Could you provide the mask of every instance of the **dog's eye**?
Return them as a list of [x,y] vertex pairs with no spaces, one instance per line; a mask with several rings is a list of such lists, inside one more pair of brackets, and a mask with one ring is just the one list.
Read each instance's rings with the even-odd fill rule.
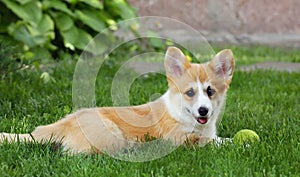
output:
[[215,94],[215,90],[213,89],[209,86],[207,87],[207,91],[206,91],[208,96],[210,97]]
[[185,93],[188,97],[193,97],[195,94],[193,89],[192,88]]

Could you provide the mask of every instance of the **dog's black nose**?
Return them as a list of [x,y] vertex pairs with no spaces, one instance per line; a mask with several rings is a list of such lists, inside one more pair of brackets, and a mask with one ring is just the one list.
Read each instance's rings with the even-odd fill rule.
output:
[[206,116],[208,112],[209,111],[207,107],[204,107],[202,106],[198,109],[198,114],[199,112],[200,116]]

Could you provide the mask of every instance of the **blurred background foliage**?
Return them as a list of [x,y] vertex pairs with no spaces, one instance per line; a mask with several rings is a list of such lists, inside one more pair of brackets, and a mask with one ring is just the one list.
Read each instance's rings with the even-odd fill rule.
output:
[[[0,73],[10,70],[14,70],[20,68],[25,64],[33,64],[37,66],[41,63],[46,63],[50,60],[67,57],[65,55],[79,54],[93,38],[97,34],[107,27],[112,31],[118,28],[117,23],[122,20],[136,17],[136,10],[129,5],[126,0],[36,0],[0,0],[1,9],[0,14]],[[109,29],[106,35],[109,35]]]

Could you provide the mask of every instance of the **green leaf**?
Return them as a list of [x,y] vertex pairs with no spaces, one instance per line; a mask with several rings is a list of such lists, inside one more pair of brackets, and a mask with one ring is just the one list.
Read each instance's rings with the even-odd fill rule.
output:
[[36,1],[31,1],[27,3],[22,5],[10,0],[2,0],[3,3],[11,10],[20,18],[26,21],[31,23],[32,25],[36,25],[36,22],[38,22],[41,20],[42,16],[42,11],[40,2]]
[[157,48],[160,48],[164,46],[164,44],[161,38],[156,32],[152,31],[148,31],[147,34],[148,39],[149,37],[149,41],[151,45]]
[[21,21],[16,22],[18,23],[12,23],[8,28],[9,33],[13,36],[15,40],[21,41],[31,47],[35,45],[33,38],[31,38],[31,35],[28,30],[25,22]]
[[33,26],[28,23],[24,21],[19,21],[16,23],[11,24],[8,29],[10,33],[15,39],[24,43],[30,47],[33,47],[38,45],[41,46],[47,46],[49,45],[51,40],[54,39],[55,35],[54,30],[54,24],[51,18],[47,15],[43,15],[43,16],[36,26]]
[[26,4],[32,1],[33,0],[15,0],[22,5]]
[[69,43],[72,44],[73,47],[74,43],[76,43],[76,42],[78,35],[78,31],[76,27],[74,26],[73,26],[68,30],[60,31],[60,33],[62,36],[64,40],[64,43],[67,44]]
[[84,50],[90,41],[93,39],[92,36],[85,31],[80,29],[78,29],[78,33],[77,40],[75,44],[76,47],[80,49]]
[[109,26],[112,30],[116,30],[117,28],[117,24],[116,22],[111,15],[105,12],[106,11],[100,11],[102,12],[98,14],[100,19],[108,25],[106,26]]
[[40,33],[44,33],[46,32],[53,31],[54,29],[54,23],[50,16],[46,14],[44,14],[41,20],[38,24],[38,28],[37,26],[38,31],[40,31]]
[[54,30],[54,24],[50,16],[45,14],[40,21],[36,27],[27,25],[28,30],[32,37],[30,37],[34,40],[35,44],[35,45],[44,46],[48,45],[53,38],[54,40],[55,35]]
[[66,31],[60,31],[61,34],[64,40],[65,47],[66,47],[72,50],[75,50],[75,47],[79,49],[83,50],[92,39],[92,38],[88,33],[83,30],[76,28],[78,27],[73,26],[73,27]]
[[[122,19],[135,17],[135,12],[129,5],[126,0],[0,0],[0,4],[4,4],[0,12],[0,32],[11,37],[15,41],[20,43],[25,51],[29,51],[34,48],[40,47],[46,50],[55,50],[60,48],[54,45],[64,43],[65,47],[69,48],[73,50],[79,49],[83,50],[92,39],[92,36],[88,33],[102,32],[108,25],[111,30],[115,30],[118,28],[117,21]],[[102,42],[103,38],[96,44],[105,50],[106,42]],[[57,32],[60,34],[61,38],[55,38]],[[53,39],[62,41],[52,43]],[[99,48],[95,48],[94,51],[99,51]],[[111,31],[106,32],[111,35]],[[80,25],[80,28],[75,25]]]
[[65,14],[64,13],[51,11],[50,13],[54,19],[55,23],[55,24],[60,31],[66,31],[71,29],[74,25],[73,19],[69,16],[68,16]]
[[40,79],[42,79],[44,83],[45,84],[49,83],[51,81],[51,77],[49,73],[47,72],[43,72],[40,77]]
[[103,4],[99,1],[101,0],[79,0],[79,2],[82,2],[96,9],[103,9]]
[[104,23],[101,20],[101,19],[98,14],[99,14],[99,12],[94,10],[76,10],[75,12],[78,17],[83,23],[87,25],[94,30],[100,32],[106,27]]
[[105,1],[108,7],[107,8],[108,11],[117,15],[121,16],[121,18],[126,19],[134,18],[136,17],[134,9],[131,8],[126,2],[127,1],[121,0],[107,0]]
[[45,0],[41,3],[43,3],[43,9],[46,10],[51,9],[51,8],[65,13],[71,16],[74,16],[73,12],[70,10],[69,9],[66,4],[62,1],[58,0]]
[[[60,33],[63,38],[65,47],[70,48],[68,49],[75,50],[76,47],[77,48],[83,50],[92,39],[92,36],[85,31],[76,27],[72,18],[64,14],[65,13],[51,11],[51,15],[53,16],[56,25],[59,30]],[[102,30],[105,26],[101,23],[100,18],[97,17],[97,14],[90,12],[86,10],[81,11],[77,10],[75,13],[77,14],[79,19],[93,29],[98,31]]]
[[78,4],[78,0],[66,0],[66,2],[70,3],[73,7],[77,2]]

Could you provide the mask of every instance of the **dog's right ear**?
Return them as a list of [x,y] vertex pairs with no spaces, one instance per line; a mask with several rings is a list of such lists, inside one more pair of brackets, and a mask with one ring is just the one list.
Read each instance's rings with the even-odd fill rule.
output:
[[186,57],[179,48],[175,47],[169,47],[167,50],[165,57],[165,67],[167,75],[174,77],[179,77],[183,75],[186,69],[187,69],[192,66]]
[[227,49],[220,51],[213,59],[210,63],[211,67],[214,68],[215,71],[217,75],[227,81],[227,83],[230,83],[233,75],[235,65],[234,58],[232,51],[228,49]]

